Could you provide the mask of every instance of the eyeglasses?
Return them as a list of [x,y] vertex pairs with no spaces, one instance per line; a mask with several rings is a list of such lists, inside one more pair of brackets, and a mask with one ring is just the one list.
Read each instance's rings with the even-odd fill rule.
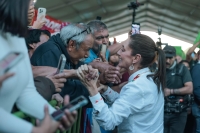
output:
[[76,34],[69,38],[67,43],[69,43],[69,42],[73,37],[83,34],[85,31],[87,34],[91,34],[91,30],[89,26],[88,28],[87,28],[81,32],[77,34]]

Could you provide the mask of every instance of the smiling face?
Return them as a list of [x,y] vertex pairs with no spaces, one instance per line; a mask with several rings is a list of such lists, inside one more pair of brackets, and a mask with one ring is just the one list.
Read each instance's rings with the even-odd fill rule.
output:
[[124,68],[128,70],[129,66],[131,66],[133,63],[133,56],[131,55],[132,53],[132,51],[128,44],[130,42],[126,42],[128,43],[125,43],[122,47],[117,53],[119,56],[119,62],[118,66],[121,68]]

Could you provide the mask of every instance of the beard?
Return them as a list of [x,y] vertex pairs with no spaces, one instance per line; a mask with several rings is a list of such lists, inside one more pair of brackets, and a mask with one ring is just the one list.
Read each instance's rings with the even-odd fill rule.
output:
[[78,61],[85,62],[86,58],[83,58],[79,59],[80,60]]

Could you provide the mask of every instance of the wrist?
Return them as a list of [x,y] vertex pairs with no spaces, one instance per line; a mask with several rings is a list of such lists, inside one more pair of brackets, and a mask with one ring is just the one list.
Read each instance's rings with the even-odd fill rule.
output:
[[93,86],[95,87],[87,87],[89,92],[90,96],[94,96],[95,95],[98,93],[97,87]]
[[108,90],[108,86],[106,85],[104,85],[104,88],[102,90],[103,93],[107,91]]

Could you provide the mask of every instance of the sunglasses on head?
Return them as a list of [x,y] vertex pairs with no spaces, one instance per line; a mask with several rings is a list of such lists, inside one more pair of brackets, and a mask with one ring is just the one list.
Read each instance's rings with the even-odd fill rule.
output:
[[74,37],[82,34],[86,32],[87,34],[91,34],[91,30],[89,26],[88,28],[87,28],[81,32],[77,34],[76,34],[69,38],[67,43],[69,43],[70,40]]

